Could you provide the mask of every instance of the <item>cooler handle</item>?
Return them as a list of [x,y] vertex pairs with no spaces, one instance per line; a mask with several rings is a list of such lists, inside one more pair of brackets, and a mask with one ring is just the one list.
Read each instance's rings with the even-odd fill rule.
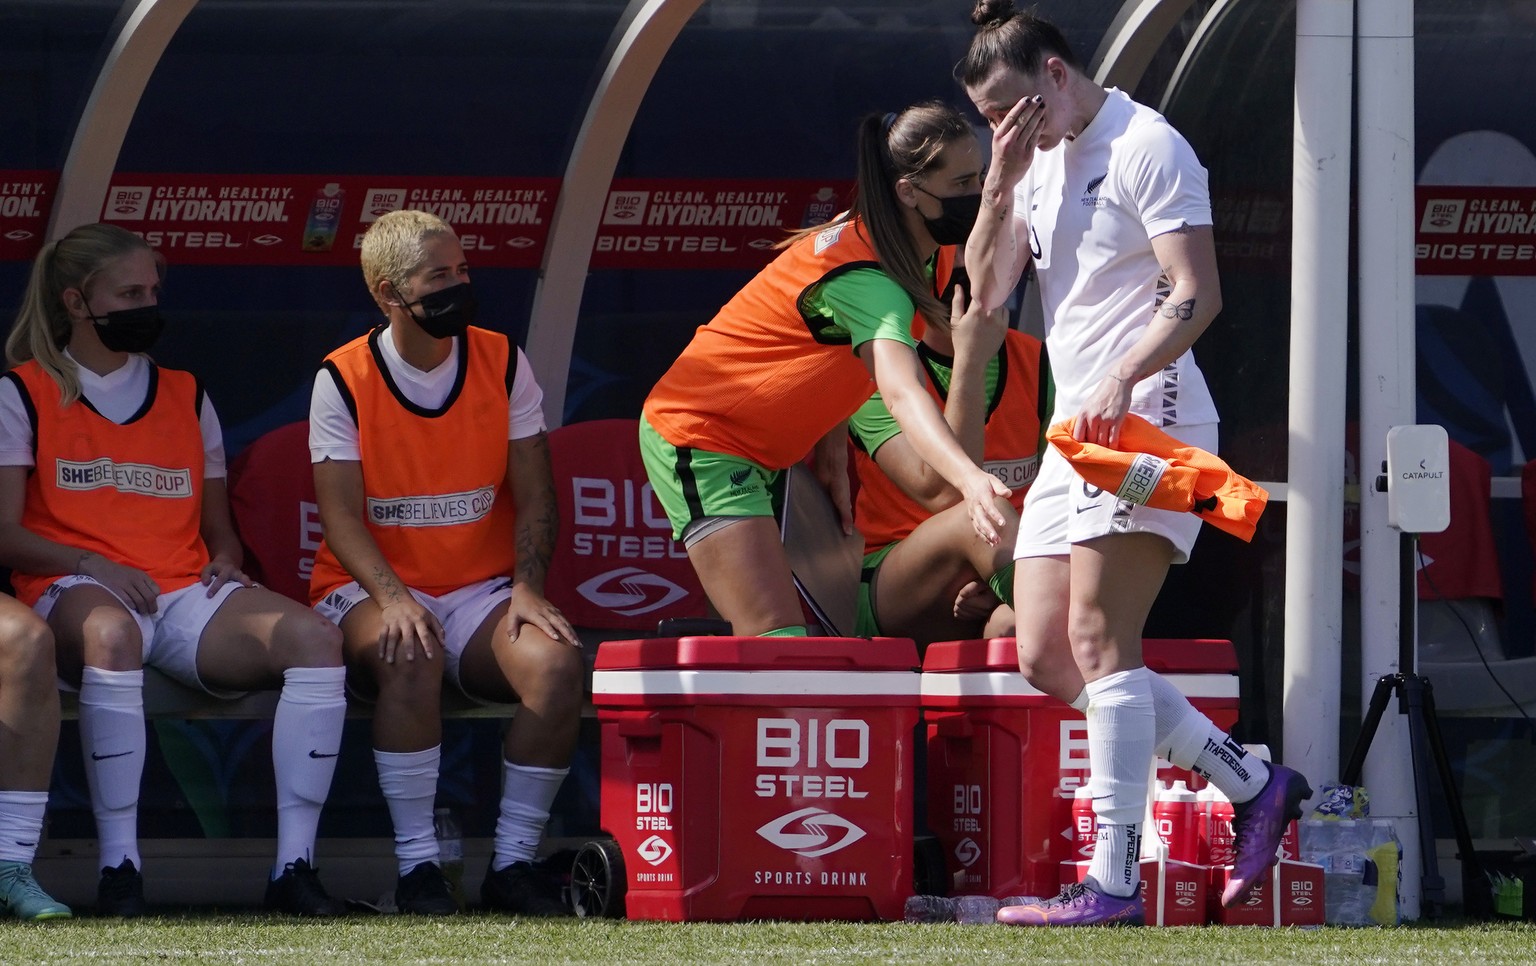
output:
[[967,715],[949,715],[932,721],[935,735],[943,737],[968,738],[974,736],[974,726]]
[[662,723],[658,717],[649,716],[644,718],[633,718],[621,720],[615,724],[616,733],[621,737],[632,738],[661,737],[663,730]]

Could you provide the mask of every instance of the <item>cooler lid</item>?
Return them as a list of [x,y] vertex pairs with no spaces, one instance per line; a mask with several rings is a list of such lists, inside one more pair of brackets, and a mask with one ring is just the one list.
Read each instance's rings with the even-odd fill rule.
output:
[[1216,673],[1237,674],[1238,666],[1235,649],[1230,641],[1218,639],[1143,639],[1143,655],[1146,666],[1157,672],[1166,674],[1193,673]]
[[655,638],[603,642],[599,647],[595,664],[596,671],[641,669],[804,670],[829,671],[913,671],[920,668],[914,641],[903,638],[766,638],[701,636],[676,638]]
[[[1143,655],[1146,666],[1157,672],[1168,674],[1214,673],[1235,674],[1239,667],[1231,641],[1214,639],[1143,639]],[[923,663],[924,673],[968,672],[1017,668],[1015,638],[976,639],[933,643],[926,650]]]
[[925,673],[937,673],[986,670],[1018,669],[1014,637],[1005,638],[975,639],[931,643],[925,651],[922,668]]

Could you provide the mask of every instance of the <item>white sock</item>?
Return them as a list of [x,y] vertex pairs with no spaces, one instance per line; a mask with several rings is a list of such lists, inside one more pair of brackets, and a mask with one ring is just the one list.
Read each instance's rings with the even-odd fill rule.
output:
[[395,833],[395,849],[400,875],[404,876],[422,862],[439,862],[439,851],[433,824],[433,809],[439,772],[441,745],[420,751],[396,753],[373,750],[380,786],[390,812]]
[[42,829],[48,797],[47,791],[0,791],[0,861],[18,862],[30,865],[34,860]]
[[1256,756],[1251,755],[1191,704],[1177,688],[1159,675],[1148,671],[1156,717],[1156,753],[1175,766],[1194,771],[1207,779],[1235,803],[1250,801],[1261,791],[1268,779],[1268,767]]
[[110,671],[88,666],[83,669],[78,715],[84,764],[99,838],[99,865],[103,868],[117,868],[126,858],[138,869],[143,870],[137,842],[137,811],[146,747],[146,736],[143,705],[143,671]]
[[1235,804],[1246,803],[1257,797],[1268,781],[1271,772],[1265,762],[1249,752],[1214,725],[1210,725],[1210,730],[1193,770],[1205,777],[1228,797]]
[[1099,833],[1089,871],[1108,894],[1124,897],[1133,894],[1139,881],[1139,836],[1146,805],[1147,775],[1153,754],[1154,709],[1147,669],[1137,668],[1105,676],[1085,686],[1090,700],[1086,717],[1091,781]]
[[341,667],[298,667],[286,669],[272,728],[272,749],[277,801],[277,852],[273,878],[282,874],[287,864],[303,859],[313,866],[313,852],[322,808],[334,774],[346,709],[344,690],[345,669]]
[[1086,686],[1068,705],[1081,713],[1086,713],[1089,703],[1089,696]]
[[492,869],[498,871],[516,862],[532,860],[536,855],[553,802],[570,769],[520,765],[503,760],[503,787],[499,814],[495,830]]
[[1090,873],[1105,893],[1122,898],[1130,897],[1138,889],[1141,842],[1141,824],[1126,825],[1098,825],[1094,854],[1090,864]]

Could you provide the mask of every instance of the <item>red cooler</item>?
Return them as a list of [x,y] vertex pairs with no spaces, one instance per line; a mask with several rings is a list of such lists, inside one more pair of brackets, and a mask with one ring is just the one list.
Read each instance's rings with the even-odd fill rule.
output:
[[[1032,688],[1019,673],[1013,638],[935,643],[927,649],[922,674],[922,708],[927,727],[928,825],[944,846],[954,894],[1054,896],[1059,890],[1062,862],[1088,857],[1078,854],[1070,805],[1076,788],[1087,782],[1089,764],[1084,717],[1063,703]],[[1145,664],[1163,675],[1219,726],[1228,730],[1236,721],[1238,706],[1237,662],[1230,642],[1211,640],[1145,640]],[[1185,780],[1192,789],[1205,785],[1203,779],[1164,763],[1157,776],[1165,781]]]
[[592,693],[601,725],[601,820],[622,852],[626,881],[625,904],[629,918],[675,921],[756,919],[900,919],[913,882],[913,737],[918,717],[918,659],[913,641],[899,639],[695,637],[608,642],[599,648]]

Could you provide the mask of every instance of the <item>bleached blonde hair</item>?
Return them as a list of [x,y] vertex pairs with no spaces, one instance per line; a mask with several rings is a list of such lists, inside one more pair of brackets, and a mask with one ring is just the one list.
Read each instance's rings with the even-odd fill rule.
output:
[[451,226],[441,218],[426,211],[407,209],[387,213],[380,217],[369,227],[362,240],[360,261],[366,284],[379,307],[387,313],[387,309],[377,287],[381,281],[388,280],[403,297],[409,277],[421,267],[427,259],[426,243],[436,237],[455,234]]

